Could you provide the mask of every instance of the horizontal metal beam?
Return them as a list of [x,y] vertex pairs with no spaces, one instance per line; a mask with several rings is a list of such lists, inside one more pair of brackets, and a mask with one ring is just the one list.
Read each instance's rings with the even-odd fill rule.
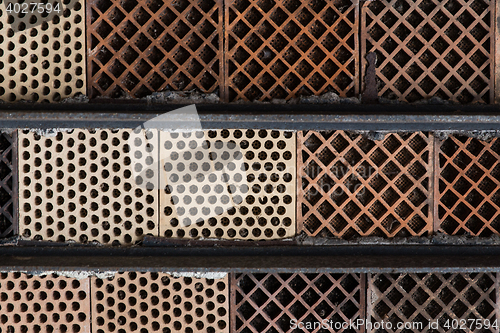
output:
[[143,248],[65,247],[3,247],[0,251],[0,271],[26,271],[31,272],[54,271],[132,271],[225,272],[356,272],[483,272],[500,271],[500,247],[496,246],[358,246],[325,247],[295,246],[251,248],[243,247],[205,248]]
[[[500,130],[500,106],[492,105],[468,105],[464,106],[448,105],[364,105],[341,104],[337,105],[306,105],[300,104],[292,105],[248,104],[206,104],[197,106],[203,129],[232,128],[306,130],[330,130],[397,131],[445,131]],[[0,126],[4,128],[73,128],[77,127],[88,128],[133,128],[161,114],[178,109],[184,105],[174,104],[152,106],[133,104],[72,104],[40,106],[41,105],[23,105],[15,107],[4,103],[0,108]],[[171,129],[183,129],[183,120],[173,118],[171,125]]]

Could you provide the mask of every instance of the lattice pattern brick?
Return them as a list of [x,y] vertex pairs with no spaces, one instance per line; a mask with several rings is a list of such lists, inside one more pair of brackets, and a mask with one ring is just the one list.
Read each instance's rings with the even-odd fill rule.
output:
[[431,201],[429,183],[432,178],[431,162],[432,154],[432,139],[427,133],[390,134],[380,141],[373,141],[361,135],[341,131],[305,132],[298,133],[298,224],[300,230],[311,236],[351,238],[361,236],[403,237],[424,235],[432,230],[432,217],[429,205]]
[[[446,322],[451,325],[453,320],[465,320],[469,322],[476,319],[484,323],[487,318],[491,326],[498,319],[496,302],[498,290],[497,282],[495,273],[488,273],[430,274],[425,273],[421,274],[378,274],[370,275],[368,279],[367,306],[367,320],[374,322],[391,322],[393,329],[377,330],[377,332],[405,332],[406,330],[396,330],[397,323],[422,323],[423,330],[418,329],[414,331],[450,332],[445,327]],[[440,327],[436,330],[429,330],[429,321],[435,322],[437,320]],[[499,330],[490,327],[479,330],[465,330],[468,331],[495,332]],[[463,332],[463,330],[452,330],[458,332]]]
[[78,280],[59,276],[53,274],[46,276],[36,276],[12,272],[0,274],[0,331],[11,333],[24,332],[67,332],[90,333],[90,298],[89,279]]
[[[133,169],[142,166],[141,159],[135,159],[133,164],[130,156],[138,151],[155,151],[157,147],[146,141],[157,142],[157,132],[141,131],[135,133],[130,130],[90,130],[76,129],[71,132],[60,132],[52,137],[43,137],[32,132],[19,133],[19,141],[22,148],[19,153],[20,167],[20,231],[25,237],[55,241],[72,241],[81,242],[97,241],[111,245],[130,245],[142,239],[145,234],[158,235],[157,207],[158,203],[158,192],[146,184],[138,185],[133,176]],[[139,145],[128,145],[133,141]]]
[[160,158],[163,166],[164,188],[160,195],[162,216],[160,223],[160,234],[166,237],[248,239],[260,240],[295,236],[295,162],[296,150],[294,133],[281,131],[225,130],[216,131],[202,131],[183,134],[160,132]]
[[237,99],[267,101],[271,99],[288,99],[304,95],[318,95],[332,90],[343,97],[353,97],[358,90],[358,35],[358,6],[347,0],[334,0],[330,1],[316,0],[305,1],[293,0],[233,0],[228,2],[226,9],[226,40],[225,51],[227,55],[225,98],[232,101]]
[[495,2],[487,0],[383,0],[367,2],[362,6],[362,56],[374,51],[377,56],[377,67],[376,72],[379,83],[379,95],[388,98],[411,102],[436,96],[443,99],[463,103],[479,102],[486,103],[493,102],[494,57],[493,44],[494,10]]
[[18,0],[13,1],[1,0],[0,5],[2,9],[0,13],[0,100],[7,101],[14,101],[25,100],[54,102],[80,93],[86,95],[85,39],[84,35],[85,25],[85,0],[48,1],[54,7],[58,4],[60,13],[53,11],[49,13],[46,9],[42,15],[36,11],[32,14],[30,6],[27,14],[20,13],[16,14],[7,12],[7,4],[28,3]]
[[451,136],[441,143],[439,151],[439,168],[438,172],[439,182],[439,204],[438,208],[439,230],[451,235],[461,235],[468,234],[476,236],[489,236],[493,234],[500,234],[500,145],[500,140],[496,138],[487,142],[463,136]]
[[[325,319],[340,323],[364,319],[364,276],[359,274],[263,274],[240,274],[232,275],[231,280],[232,295],[231,299],[232,332],[291,332],[291,320],[304,323],[321,322]],[[317,332],[318,330],[298,330],[294,332]],[[345,332],[358,332],[355,330],[338,330]]]
[[10,237],[14,235],[17,224],[18,201],[17,188],[18,190],[17,177],[17,131],[7,132],[0,131],[0,238]]
[[174,278],[168,274],[158,273],[146,273],[127,272],[117,274],[112,278],[102,279],[92,278],[92,290],[93,332],[98,333],[111,332],[116,330],[130,332],[163,332],[229,332],[229,290],[227,274],[224,279],[186,278]]
[[89,97],[114,97],[127,96],[140,98],[157,91],[167,90],[186,91],[197,89],[203,92],[212,92],[219,88],[222,62],[222,0],[198,0],[194,1],[182,0],[169,1],[153,0],[90,0],[88,8],[91,24],[87,32],[88,44],[91,50],[88,57],[89,75]]

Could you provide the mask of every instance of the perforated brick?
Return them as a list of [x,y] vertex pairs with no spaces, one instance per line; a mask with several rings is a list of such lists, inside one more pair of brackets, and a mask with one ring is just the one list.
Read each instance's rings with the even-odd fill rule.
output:
[[164,188],[160,195],[161,212],[160,235],[168,237],[246,239],[272,239],[295,236],[295,169],[296,157],[295,134],[290,132],[259,130],[217,130],[186,133],[160,133],[161,162],[163,166]]
[[[291,329],[292,321],[296,319],[296,323],[310,323],[321,322],[326,319],[334,323],[347,323],[351,320],[364,319],[364,276],[359,274],[240,274],[232,275],[231,279],[232,297],[231,297],[232,332],[317,332],[319,328],[311,329]],[[358,332],[353,329],[332,329],[325,331]]]
[[[498,291],[496,273],[486,273],[430,274],[425,273],[421,274],[374,274],[369,276],[368,281],[367,304],[367,319],[373,322],[379,322],[383,320],[392,324],[392,329],[381,329],[376,332],[487,332],[497,332],[498,328],[493,328],[494,321],[498,319],[496,301]],[[397,329],[397,323],[408,323],[412,324],[421,323],[422,328],[406,329]],[[430,321],[434,322],[438,321],[438,328],[432,329],[428,326]],[[471,324],[475,319],[483,324],[483,328]],[[465,321],[466,325],[462,326]]]
[[378,81],[379,96],[411,102],[436,96],[446,100],[462,103],[480,102],[488,103],[493,101],[494,57],[494,1],[482,0],[384,0],[364,2],[361,11],[361,31],[363,66],[362,73],[366,71],[365,56],[372,51],[377,54],[376,73]]
[[17,224],[18,201],[17,160],[17,131],[2,132],[0,129],[0,238],[3,238],[13,236],[16,232]]
[[451,136],[441,143],[438,152],[439,163],[437,176],[439,180],[439,186],[436,190],[438,200],[438,224],[436,229],[451,235],[462,235],[467,234],[477,236],[487,236],[500,233],[500,217],[499,213],[500,201],[500,141],[496,138],[487,142],[463,136]]
[[126,272],[117,274],[111,278],[104,279],[92,278],[92,288],[93,332],[100,333],[116,331],[121,332],[212,332],[229,332],[229,289],[227,276],[221,279],[189,278],[175,278],[167,274],[159,273],[146,273]]
[[271,99],[288,99],[305,95],[317,95],[332,91],[343,97],[353,97],[358,91],[358,6],[349,1],[343,0],[324,1],[320,0],[301,1],[297,0],[232,0],[227,3],[225,19],[226,45],[225,43],[226,65],[225,98],[231,102],[237,99],[267,101]]
[[425,235],[432,231],[431,198],[429,184],[432,179],[432,137],[425,133],[389,134],[381,141],[371,140],[361,135],[340,131],[306,131],[298,133],[298,228],[311,236],[351,238],[359,236],[405,237]]
[[90,292],[89,279],[76,280],[51,274],[47,276],[35,276],[14,272],[0,274],[0,331],[9,333],[30,332],[64,332],[91,333],[90,320]]
[[8,3],[17,4],[23,2],[18,0],[1,0],[0,5],[2,9],[0,13],[0,100],[7,101],[16,101],[23,100],[56,102],[79,93],[86,94],[85,39],[84,35],[85,25],[85,0],[74,0],[48,1],[54,7],[58,4],[60,9],[60,13],[44,11],[41,15],[37,10],[32,14],[32,7],[28,7],[27,14],[21,12],[17,14],[7,12]]
[[90,19],[87,35],[90,50],[88,55],[89,77],[89,97],[119,97],[124,96],[141,98],[153,92],[166,90],[187,91],[195,89],[205,92],[212,92],[218,89],[221,80],[222,52],[222,0],[198,0],[194,1],[182,0],[169,1],[153,0],[89,0],[88,15]]
[[[146,141],[146,136],[157,143],[157,132],[148,132],[140,131],[136,134],[130,130],[90,130],[76,129],[69,132],[60,132],[51,137],[43,137],[35,133],[26,131],[19,134],[20,150],[20,230],[23,236],[38,240],[89,242],[96,241],[111,245],[130,245],[142,239],[145,234],[158,235],[157,207],[158,203],[158,191],[145,184],[139,184],[133,175],[133,169],[142,166],[141,159],[135,159],[133,164],[130,156],[138,151],[155,151],[157,147]],[[135,135],[138,145],[129,146],[129,139]]]

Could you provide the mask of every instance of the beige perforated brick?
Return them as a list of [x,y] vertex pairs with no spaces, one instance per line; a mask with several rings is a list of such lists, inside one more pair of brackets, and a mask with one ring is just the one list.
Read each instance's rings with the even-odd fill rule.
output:
[[[78,93],[85,94],[86,90],[85,39],[84,35],[85,25],[85,0],[53,0],[41,2],[32,13],[34,7],[24,0],[0,0],[0,100],[9,101],[23,100],[42,101],[59,101],[64,98],[71,97]],[[58,4],[59,12],[52,10],[49,14],[49,4],[54,10]],[[13,5],[9,8],[21,13],[7,12],[9,4]],[[22,2],[21,7],[17,7]]]
[[168,237],[244,239],[274,239],[295,236],[295,191],[296,136],[293,132],[262,130],[225,130],[203,131],[188,133],[174,133],[160,132],[160,158],[164,180],[160,194],[160,235]]
[[[157,131],[145,133],[142,129],[136,134],[130,130],[90,130],[76,129],[71,132],[60,132],[52,137],[43,137],[32,132],[19,133],[20,201],[20,231],[26,238],[56,241],[66,241],[71,240],[84,243],[90,241],[116,245],[121,244],[130,245],[142,239],[145,234],[158,235],[157,209],[158,201],[158,191],[149,186],[146,178],[141,182],[135,177],[133,168],[149,168],[144,158],[134,158],[132,163],[131,155],[137,152],[150,151],[155,154],[156,146],[147,142],[157,142]],[[129,146],[129,141],[137,143]]]
[[106,279],[92,278],[92,308],[93,314],[92,325],[94,333],[116,332],[206,332],[210,333],[229,332],[229,288],[227,275],[221,279],[191,278],[187,277],[175,278],[165,273],[147,273],[125,272]]
[[52,274],[45,276],[35,276],[14,272],[0,274],[0,331],[9,333],[28,332],[59,332],[90,333],[90,278],[79,280],[59,276]]

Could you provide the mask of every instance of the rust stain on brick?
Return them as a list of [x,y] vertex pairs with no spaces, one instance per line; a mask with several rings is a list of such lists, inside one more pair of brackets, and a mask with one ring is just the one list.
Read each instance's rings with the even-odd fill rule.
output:
[[476,236],[489,236],[493,234],[500,234],[500,140],[495,138],[488,142],[464,136],[451,136],[439,144],[439,151],[436,152],[439,163],[437,171],[439,191],[437,198],[439,225],[439,230],[451,235],[461,235],[468,234]]
[[[231,276],[231,314],[232,332],[289,332],[291,327],[291,319],[300,322],[321,322],[325,319],[343,323],[360,319],[364,319],[365,289],[365,276],[358,274],[270,274],[261,273],[257,274],[235,274]],[[304,332],[315,332],[318,330],[300,330]],[[359,330],[352,330],[356,332],[362,332],[362,326]]]
[[362,99],[363,103],[373,104],[378,102],[378,90],[376,78],[376,59],[377,61],[376,53],[372,52],[368,54],[367,53],[366,58],[368,65],[366,69],[366,73],[364,79],[364,90],[362,95]]
[[426,133],[388,134],[382,141],[373,141],[361,135],[340,131],[305,131],[298,133],[298,230],[303,231],[310,236],[337,237],[348,239],[359,236],[380,236],[384,237],[409,236],[422,236],[432,232],[432,200],[429,184],[432,179],[432,145],[433,137]]
[[[380,96],[387,98],[410,102],[426,99],[435,96],[443,99],[466,104],[475,102],[488,103],[493,102],[494,92],[494,39],[495,1],[416,0],[382,0],[363,3],[361,10],[361,50],[362,56],[374,51],[378,57],[377,76],[381,84]],[[366,61],[361,64],[366,69]]]
[[186,91],[197,89],[203,92],[212,92],[219,88],[221,78],[222,54],[222,1],[204,0],[194,2],[186,0],[165,1],[125,0],[90,0],[88,7],[88,18],[87,41],[89,49],[88,58],[88,69],[89,94],[92,99],[99,96],[110,97],[124,97],[141,98],[154,92],[163,90]]
[[64,332],[91,333],[90,320],[90,278],[79,280],[59,276],[52,274],[45,276],[34,276],[21,273],[0,273],[0,306],[2,310],[0,316],[1,329],[5,332]]

